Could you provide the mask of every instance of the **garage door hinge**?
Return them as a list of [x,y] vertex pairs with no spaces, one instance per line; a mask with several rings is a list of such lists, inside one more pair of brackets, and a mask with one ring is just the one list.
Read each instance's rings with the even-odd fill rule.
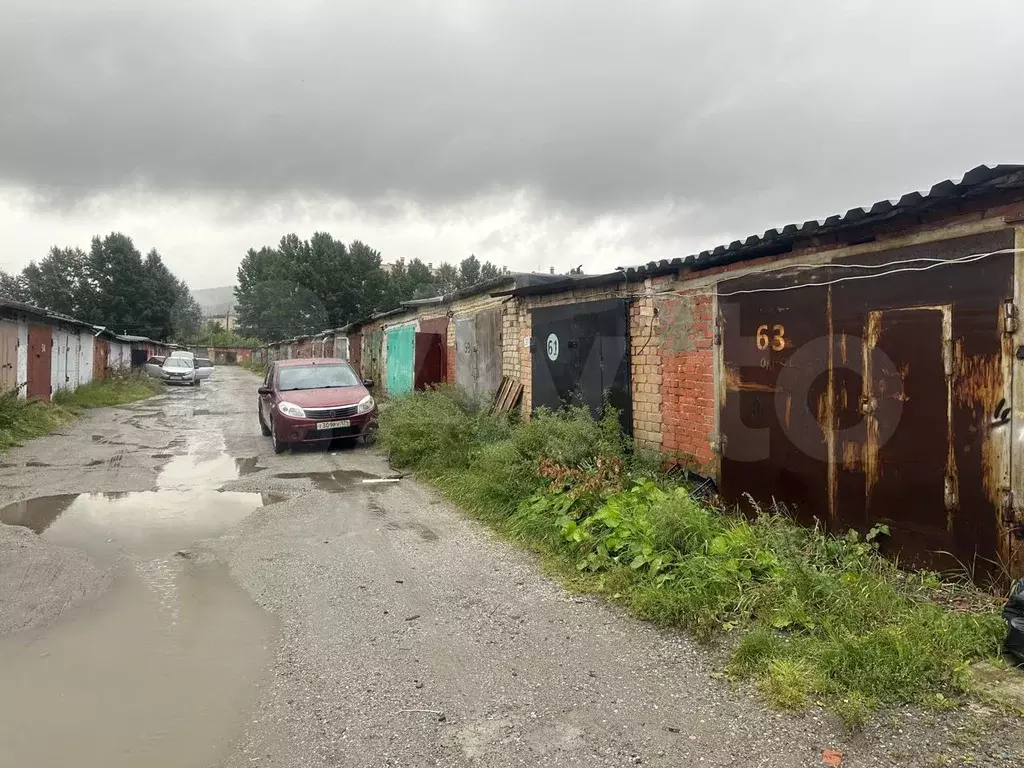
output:
[[1006,334],[1011,334],[1017,331],[1018,318],[1017,311],[1013,300],[1008,299],[1004,301],[1004,321],[1003,332]]
[[716,320],[714,327],[713,336],[713,344],[718,346],[722,344],[722,336],[721,321]]

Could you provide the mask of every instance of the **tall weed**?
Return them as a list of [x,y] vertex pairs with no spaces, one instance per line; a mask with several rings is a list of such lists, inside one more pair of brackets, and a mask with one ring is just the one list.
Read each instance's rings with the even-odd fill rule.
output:
[[621,434],[614,410],[597,422],[582,408],[556,414],[542,410],[521,424],[447,387],[396,399],[382,415],[381,438],[393,462],[432,478],[452,499],[516,539],[548,553],[580,575],[572,583],[617,597],[643,618],[692,631],[699,638],[736,633],[728,670],[737,677],[753,679],[764,696],[779,708],[798,708],[822,698],[852,727],[861,724],[879,704],[929,701],[967,691],[963,671],[972,660],[997,654],[1004,625],[994,612],[953,612],[922,598],[923,590],[912,585],[931,583],[935,576],[909,577],[878,553],[874,539],[884,528],[865,538],[853,533],[839,537],[797,525],[783,513],[762,513],[753,518],[716,511],[658,472],[650,456],[639,455]]

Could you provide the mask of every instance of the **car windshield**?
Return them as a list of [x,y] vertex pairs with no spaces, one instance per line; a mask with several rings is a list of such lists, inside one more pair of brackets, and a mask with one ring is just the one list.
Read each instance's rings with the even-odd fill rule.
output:
[[182,368],[189,369],[193,368],[192,361],[186,358],[168,358],[163,365],[164,368]]
[[282,391],[301,390],[357,386],[362,384],[354,372],[348,365],[310,365],[306,366],[285,366],[280,369],[278,389]]

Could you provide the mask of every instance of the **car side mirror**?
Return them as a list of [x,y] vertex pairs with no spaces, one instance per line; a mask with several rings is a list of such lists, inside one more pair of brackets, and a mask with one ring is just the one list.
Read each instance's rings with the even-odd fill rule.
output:
[[362,382],[363,386],[368,389],[372,389],[374,385],[374,384],[373,380],[369,379],[364,379]]
[[258,389],[258,394],[262,396],[263,395],[267,395],[271,394],[271,387],[261,386]]

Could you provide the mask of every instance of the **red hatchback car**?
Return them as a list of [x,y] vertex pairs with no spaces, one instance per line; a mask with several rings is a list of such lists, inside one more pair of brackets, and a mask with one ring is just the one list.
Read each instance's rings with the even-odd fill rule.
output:
[[265,380],[259,388],[258,417],[263,434],[272,438],[275,452],[282,453],[290,444],[328,442],[334,440],[363,438],[367,442],[372,441],[376,431],[377,406],[369,391],[373,383],[360,378],[345,360],[323,358],[283,360],[271,363]]

